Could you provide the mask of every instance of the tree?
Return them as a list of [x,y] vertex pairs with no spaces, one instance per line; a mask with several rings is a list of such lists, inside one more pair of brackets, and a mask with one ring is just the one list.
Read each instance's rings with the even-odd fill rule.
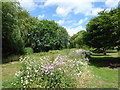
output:
[[20,11],[19,5],[18,3],[8,2],[2,2],[2,42],[3,40],[2,45],[3,57],[7,55],[14,54],[21,54],[23,53],[23,49],[24,47],[23,42],[21,37],[21,33],[20,29],[18,25],[18,16],[17,16],[19,9]]
[[72,49],[73,48],[75,48],[76,47],[75,38],[79,37],[78,36],[78,34],[74,34],[70,39]]
[[70,37],[71,36],[69,36],[67,31],[64,27],[60,26],[59,25],[57,35],[59,43],[59,48],[57,49],[60,49],[67,48],[67,44],[68,46],[70,39],[69,41]]
[[81,31],[80,31],[76,34],[74,34],[71,38],[71,46],[75,48],[75,47],[78,48],[83,48],[85,45],[83,38],[84,38],[84,34],[87,32],[83,30]]
[[116,8],[110,11],[109,13],[111,16],[111,18],[113,22],[112,21],[113,28],[112,28],[114,31],[114,33],[112,33],[113,38],[115,39],[115,43],[114,46],[117,47],[118,54],[120,55],[120,25],[119,27],[120,19],[120,7]]
[[3,33],[2,37],[3,45],[2,50],[3,48],[3,54],[4,56],[14,54],[23,54],[24,52],[24,48],[27,47],[31,47],[34,51],[35,52],[45,51],[52,50],[61,49],[66,48],[69,41],[69,36],[65,28],[61,26],[54,22],[56,21],[42,20],[37,19],[39,18],[31,17],[29,13],[20,6],[19,3],[7,2],[3,2],[2,5],[3,5],[2,12],[2,22],[3,20],[2,27],[3,25],[2,30],[3,28],[2,33]]
[[68,34],[65,28],[64,28],[60,26],[56,23],[54,22],[56,21],[43,20],[39,21],[35,24],[34,28],[35,27],[33,31],[33,28],[30,32],[30,36],[29,38],[31,42],[32,40],[31,45],[35,52],[45,51],[52,50],[61,49],[65,47],[66,47],[66,45],[68,42]]
[[18,26],[20,30],[21,36],[22,39],[24,43],[24,47],[30,46],[28,44],[28,32],[32,29],[32,25],[34,25],[34,24],[30,22],[34,21],[30,15],[26,10],[24,10],[21,8],[17,14],[18,18]]
[[[118,32],[119,34],[119,30],[116,28],[118,28],[117,25],[118,27],[117,23],[117,19],[114,19],[118,16],[114,15],[117,13],[113,11],[115,10],[110,10],[112,11],[108,12],[104,10],[105,11],[103,11],[98,14],[100,15],[92,19],[88,22],[86,30],[87,30],[87,32],[85,36],[85,39],[83,39],[87,42],[85,43],[90,46],[98,49],[102,49],[104,53],[105,56],[106,54],[106,50],[110,48],[111,47],[116,46],[116,41],[119,39],[115,37],[117,36],[116,35],[119,37],[117,33]],[[114,12],[115,14],[112,13]]]
[[24,48],[27,46],[29,46],[28,35],[29,31],[32,30],[34,24],[31,22],[36,20],[34,18],[33,20],[29,13],[25,10],[22,9],[19,3],[11,2],[3,2],[2,5],[3,6],[2,9],[2,22],[3,20],[2,27],[3,25],[2,30],[2,39],[3,43],[2,44],[3,48],[2,46],[3,52],[3,56],[5,56],[13,54],[23,54],[24,52]]

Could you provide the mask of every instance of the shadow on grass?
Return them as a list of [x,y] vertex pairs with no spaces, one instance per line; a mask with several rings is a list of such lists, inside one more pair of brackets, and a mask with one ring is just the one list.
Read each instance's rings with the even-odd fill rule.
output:
[[[94,54],[91,56],[104,56],[103,54]],[[106,55],[106,56],[110,56],[111,55]]]
[[19,61],[19,57],[22,55],[14,55],[12,56],[7,57],[3,58],[2,59],[2,64],[4,64],[15,61]]
[[115,50],[108,50],[105,52],[110,53],[117,53],[117,51]]
[[100,56],[96,57],[92,56],[89,62],[90,62],[90,65],[93,65],[97,67],[104,67],[115,68],[120,67],[120,57],[106,57],[108,56],[102,57],[98,57]]

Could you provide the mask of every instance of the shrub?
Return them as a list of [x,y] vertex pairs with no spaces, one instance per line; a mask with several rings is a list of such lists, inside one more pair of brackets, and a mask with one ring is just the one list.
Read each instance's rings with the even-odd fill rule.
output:
[[69,57],[74,58],[82,58],[84,60],[89,60],[91,54],[89,50],[85,50],[79,49],[80,50],[75,50],[71,52],[67,55],[69,55]]
[[12,55],[7,57],[2,59],[2,63],[6,63],[15,61],[19,61],[19,59],[20,55]]
[[24,49],[24,54],[29,54],[33,53],[33,49],[29,47],[28,47]]
[[42,56],[43,56],[47,54],[47,52],[40,52],[39,55]]
[[49,50],[49,54],[50,53],[54,54],[59,53],[59,50]]

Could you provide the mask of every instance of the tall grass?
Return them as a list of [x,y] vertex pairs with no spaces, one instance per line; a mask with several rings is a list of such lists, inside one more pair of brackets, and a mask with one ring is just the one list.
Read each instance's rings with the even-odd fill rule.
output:
[[[84,50],[85,51],[79,50],[70,50],[64,49],[66,50],[56,51],[49,51],[46,55],[45,53],[43,57],[40,53],[29,55],[27,55],[23,57],[20,57],[20,59],[22,67],[19,72],[16,73],[16,75],[15,79],[11,82],[13,84],[8,84],[8,87],[11,88],[73,88],[77,87],[82,73],[83,73],[84,69],[86,69],[88,65],[87,62],[88,62],[83,52],[87,52]],[[71,56],[72,54],[72,58]],[[77,55],[77,57],[75,56]],[[4,84],[6,84],[5,82]],[[80,53],[81,52],[83,53]],[[76,52],[76,55],[75,54]]]

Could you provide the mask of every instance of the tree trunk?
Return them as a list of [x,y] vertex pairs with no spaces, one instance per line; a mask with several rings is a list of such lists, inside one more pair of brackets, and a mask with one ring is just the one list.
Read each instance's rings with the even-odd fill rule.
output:
[[120,49],[118,52],[118,57],[120,57]]
[[106,51],[105,50],[104,55],[106,55]]
[[118,55],[119,58],[120,56],[120,47],[119,45],[117,49]]
[[108,55],[106,53],[106,49],[104,47],[103,50],[103,54],[106,55]]

